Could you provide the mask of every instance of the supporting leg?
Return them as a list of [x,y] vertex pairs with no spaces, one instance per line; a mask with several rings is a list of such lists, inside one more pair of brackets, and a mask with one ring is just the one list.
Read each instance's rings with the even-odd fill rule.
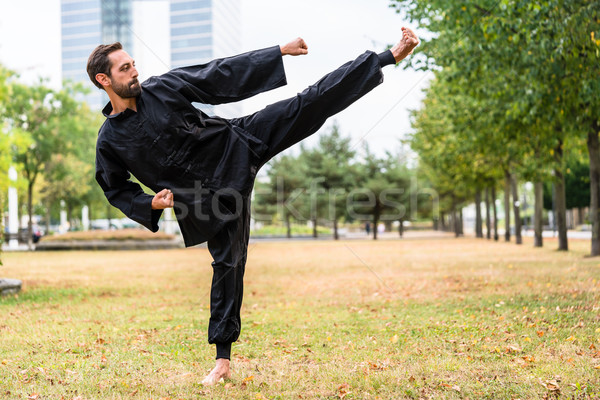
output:
[[[216,383],[222,378],[226,379],[231,376],[229,365],[231,343],[238,339],[241,328],[241,318],[240,313],[243,294],[243,279],[245,268],[249,235],[250,209],[250,198],[245,198],[242,203],[243,208],[237,218],[226,223],[225,227],[214,237],[208,241],[208,247],[213,259],[213,278],[211,290],[211,314],[208,331],[208,342],[217,346],[217,359],[216,366],[203,381],[203,385],[212,385]],[[222,204],[233,211],[231,204]]]

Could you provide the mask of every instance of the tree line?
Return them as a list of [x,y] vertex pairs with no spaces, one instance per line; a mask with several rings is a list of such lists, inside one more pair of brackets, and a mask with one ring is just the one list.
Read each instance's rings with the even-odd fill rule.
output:
[[[31,85],[22,84],[15,73],[0,66],[0,207],[3,216],[8,185],[18,188],[19,197],[19,215],[28,215],[28,239],[31,247],[33,228],[33,215],[44,215],[48,227],[52,216],[58,215],[62,201],[71,220],[76,218],[74,213],[84,205],[95,206],[106,210],[108,204],[94,180],[95,141],[101,121],[100,115],[90,110],[86,103],[80,100],[85,92],[81,85],[65,83],[60,90],[49,88],[44,80]],[[17,182],[9,182],[7,171],[11,165],[19,172]]]
[[475,202],[477,210],[476,236],[483,237],[481,203],[484,198],[488,213],[498,192],[504,191],[506,241],[510,241],[513,226],[516,243],[521,243],[521,215],[518,182],[533,182],[535,195],[535,246],[542,246],[542,216],[545,184],[547,194],[551,189],[556,217],[559,250],[568,250],[566,218],[567,196],[566,184],[575,169],[587,168],[589,172],[589,217],[592,232],[591,255],[600,255],[600,95],[600,7],[598,2],[586,0],[553,0],[532,2],[521,0],[471,0],[464,2],[449,2],[441,0],[391,0],[392,6],[429,34],[406,66],[431,72],[432,77],[422,108],[412,113],[414,132],[410,140],[411,147],[418,153],[421,168],[440,195],[441,212],[456,212],[466,204]]
[[284,154],[271,161],[265,177],[256,181],[253,216],[255,220],[269,223],[284,221],[287,231],[287,236],[291,237],[291,222],[312,222],[313,236],[317,237],[317,225],[323,225],[332,227],[334,240],[339,238],[339,227],[341,222],[352,222],[369,223],[373,228],[373,238],[377,240],[377,227],[381,222],[390,227],[393,222],[397,223],[401,235],[405,222],[422,218],[430,218],[437,210],[437,195],[431,192],[426,183],[418,180],[414,169],[409,168],[401,154],[387,151],[383,156],[375,155],[366,145],[359,154],[353,148],[350,138],[342,136],[337,125],[333,124],[329,132],[321,134],[317,145],[310,149],[301,144],[299,154]]
[[[94,178],[95,143],[98,129],[104,119],[99,112],[92,110],[81,100],[86,92],[80,85],[65,83],[60,90],[50,89],[43,80],[31,85],[21,83],[16,74],[0,66],[0,209],[4,215],[8,185],[18,188],[19,196],[19,216],[28,215],[28,237],[31,243],[34,215],[42,215],[48,233],[52,221],[56,222],[62,208],[67,212],[67,218],[73,229],[81,225],[79,217],[82,207],[87,206],[90,211],[90,219],[122,217],[120,212],[109,205]],[[315,234],[317,225],[332,226],[335,239],[339,237],[338,223],[352,221],[371,222],[375,239],[379,222],[399,221],[401,225],[416,214],[418,201],[425,215],[432,212],[432,195],[418,196],[413,170],[406,167],[397,154],[388,153],[380,158],[364,147],[360,158],[352,147],[350,138],[343,137],[335,123],[328,133],[321,135],[318,145],[311,149],[301,145],[299,155],[286,154],[272,161],[265,175],[257,181],[254,200],[255,218],[264,222],[271,223],[280,219],[286,223],[290,235],[292,222],[312,221]],[[16,182],[9,182],[7,170],[11,165],[17,169],[19,178]]]

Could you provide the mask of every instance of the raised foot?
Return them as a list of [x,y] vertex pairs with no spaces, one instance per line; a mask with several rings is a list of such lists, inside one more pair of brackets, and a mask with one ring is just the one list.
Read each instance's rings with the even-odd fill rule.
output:
[[415,33],[410,29],[405,27],[401,27],[403,35],[401,39],[395,46],[390,49],[397,63],[402,60],[412,53],[415,47],[419,44],[419,40]]
[[216,365],[213,369],[202,381],[202,385],[207,386],[212,386],[226,379],[231,379],[230,361],[227,359],[216,359]]

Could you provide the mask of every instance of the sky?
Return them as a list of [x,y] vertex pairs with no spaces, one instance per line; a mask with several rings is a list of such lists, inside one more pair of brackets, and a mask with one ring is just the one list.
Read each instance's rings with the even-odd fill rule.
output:
[[[245,101],[243,107],[244,114],[252,113],[273,102],[293,96],[338,66],[367,50],[379,52],[400,39],[402,26],[415,27],[390,8],[387,0],[242,0],[242,31],[241,44],[244,51],[286,43],[299,36],[307,42],[309,55],[297,57],[284,57],[288,85]],[[322,130],[327,132],[334,120],[339,125],[342,135],[351,137],[354,150],[360,150],[365,142],[377,154],[382,155],[386,150],[394,151],[400,149],[399,140],[411,132],[408,110],[419,108],[430,74],[389,66],[384,69],[384,83],[363,98],[329,120]],[[48,79],[51,86],[58,87],[61,81],[60,58],[60,0],[0,0],[0,63],[19,72],[23,81],[32,82],[42,77]],[[307,146],[315,145],[315,137],[308,139]]]

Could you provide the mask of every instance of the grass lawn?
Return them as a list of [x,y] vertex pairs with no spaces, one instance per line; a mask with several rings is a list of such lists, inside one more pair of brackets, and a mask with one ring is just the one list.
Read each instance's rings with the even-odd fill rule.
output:
[[214,364],[214,348],[206,342],[211,275],[210,256],[205,249],[146,251],[4,253],[0,276],[24,280],[24,289],[17,297],[0,298],[0,398],[15,399],[311,399],[316,398],[345,399],[439,398],[462,399],[600,398],[600,258],[586,258],[590,242],[570,240],[571,252],[555,252],[556,243],[546,239],[545,249],[534,249],[529,240],[522,246],[471,239],[439,239],[417,240],[282,242],[251,244],[247,269],[242,334],[232,351],[233,379],[208,389],[198,383]]

